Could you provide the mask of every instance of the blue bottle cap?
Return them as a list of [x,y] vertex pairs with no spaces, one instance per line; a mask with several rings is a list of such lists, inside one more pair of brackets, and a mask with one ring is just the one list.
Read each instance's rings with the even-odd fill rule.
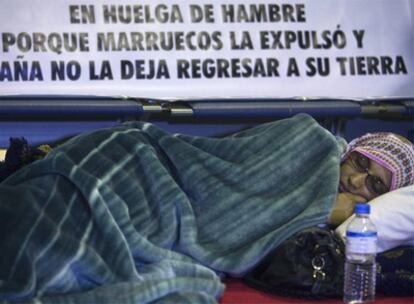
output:
[[370,214],[370,205],[368,204],[357,203],[355,206],[355,213],[358,214]]

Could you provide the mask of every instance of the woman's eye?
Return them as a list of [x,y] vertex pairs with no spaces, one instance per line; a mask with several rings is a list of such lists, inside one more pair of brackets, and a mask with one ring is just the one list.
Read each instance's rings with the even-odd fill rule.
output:
[[358,157],[356,159],[356,163],[359,168],[363,170],[365,170],[369,169],[369,162],[368,158],[362,155],[358,155]]
[[368,181],[367,185],[371,193],[372,193],[377,196],[384,194],[386,191],[387,193],[387,189],[383,182],[377,177],[373,176],[368,176]]

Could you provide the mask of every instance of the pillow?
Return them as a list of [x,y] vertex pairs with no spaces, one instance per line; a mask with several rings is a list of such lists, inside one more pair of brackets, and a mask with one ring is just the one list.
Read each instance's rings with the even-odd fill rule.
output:
[[[410,185],[387,193],[376,198],[369,203],[371,206],[371,214],[370,216],[378,231],[378,237],[377,252],[381,252],[403,245],[414,245],[414,185]],[[349,222],[353,219],[354,215],[349,218],[336,229],[335,233],[345,240],[346,228]]]

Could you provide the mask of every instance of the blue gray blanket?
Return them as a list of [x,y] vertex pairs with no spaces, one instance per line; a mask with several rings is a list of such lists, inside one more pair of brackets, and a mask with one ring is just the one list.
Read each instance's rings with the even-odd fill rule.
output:
[[335,199],[338,184],[340,148],[335,138],[307,115],[299,115],[292,118],[261,125],[224,138],[209,138],[169,134],[149,123],[135,122],[79,135],[55,150],[46,157],[18,171],[0,184],[0,300],[15,301],[34,301],[45,303],[216,303],[225,289],[220,279],[222,274],[241,276],[284,240],[297,231],[324,221]]

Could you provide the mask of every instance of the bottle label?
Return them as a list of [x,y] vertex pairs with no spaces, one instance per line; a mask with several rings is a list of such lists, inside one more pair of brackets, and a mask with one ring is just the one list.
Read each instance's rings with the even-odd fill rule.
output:
[[376,253],[377,245],[377,235],[375,232],[369,233],[363,233],[347,232],[346,244],[346,248],[347,252],[366,254],[374,254]]
[[359,232],[347,231],[346,234],[347,236],[352,237],[376,237],[377,235],[377,233],[372,231],[373,232]]

